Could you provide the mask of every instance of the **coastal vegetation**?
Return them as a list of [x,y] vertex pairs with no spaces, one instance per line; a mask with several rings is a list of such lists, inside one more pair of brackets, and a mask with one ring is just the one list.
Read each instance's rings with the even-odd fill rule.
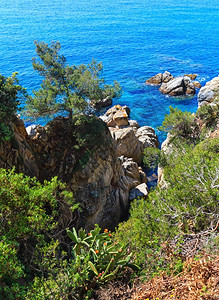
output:
[[[143,161],[146,168],[161,168],[163,176],[159,186],[150,191],[148,198],[138,198],[131,203],[129,219],[120,223],[114,232],[98,226],[88,231],[77,227],[76,221],[83,213],[83,209],[66,183],[53,176],[48,180],[42,180],[19,173],[14,169],[0,169],[0,299],[89,299],[98,294],[98,290],[109,282],[124,282],[131,287],[135,278],[147,281],[160,276],[183,276],[188,258],[194,256],[198,260],[205,251],[204,258],[209,252],[208,261],[217,254],[219,243],[217,234],[219,213],[218,207],[219,169],[219,138],[210,136],[217,126],[218,118],[218,103],[214,105],[201,107],[195,115],[170,106],[170,114],[166,115],[163,124],[159,129],[169,133],[169,148],[161,151],[152,147],[145,150]],[[102,98],[119,96],[120,89],[117,83],[113,86],[106,85],[99,77],[102,66],[93,61],[89,66],[69,66],[63,56],[59,54],[60,44],[53,42],[51,46],[36,42],[37,54],[41,61],[33,60],[33,67],[44,79],[40,89],[29,96],[19,84],[15,73],[9,78],[0,76],[0,136],[1,150],[13,137],[13,120],[19,104],[27,96],[27,113],[35,116],[65,112],[69,117],[52,120],[48,130],[52,131],[67,124],[59,134],[63,132],[74,141],[74,150],[77,161],[76,168],[83,173],[90,156],[89,149],[109,147],[109,135],[100,135],[108,129],[97,117],[86,116],[88,101],[97,101]],[[203,293],[207,293],[214,289],[214,282],[210,286],[201,287]],[[56,150],[56,162],[61,160]],[[117,182],[113,177],[112,186],[116,186]],[[60,147],[60,152],[66,152]],[[65,142],[69,144],[70,138]],[[150,299],[154,298],[153,292]],[[45,162],[50,160],[46,157]]]
[[102,64],[93,60],[87,66],[83,64],[77,66],[75,65],[68,65],[65,57],[59,53],[61,46],[59,42],[55,42],[51,43],[51,46],[43,42],[35,42],[37,57],[33,58],[32,64],[35,71],[44,78],[40,89],[36,91],[33,91],[33,96],[29,96],[26,105],[26,114],[32,117],[52,115],[58,112],[66,112],[71,119],[74,114],[83,113],[88,111],[89,105],[88,101],[92,104],[106,98],[114,98],[120,96],[121,88],[116,80],[113,86],[105,83],[104,79],[100,77],[103,68]]
[[15,113],[17,112],[19,103],[23,101],[25,99],[26,93],[25,89],[21,86],[20,87],[19,82],[17,77],[17,73],[13,73],[12,76],[8,77],[8,78],[0,74],[0,97],[1,101],[0,106],[0,142],[9,140],[12,136],[12,133],[11,122],[13,119]]

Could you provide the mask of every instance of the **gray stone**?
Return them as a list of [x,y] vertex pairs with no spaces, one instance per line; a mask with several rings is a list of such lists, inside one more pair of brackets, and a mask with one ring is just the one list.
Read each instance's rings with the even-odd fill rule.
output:
[[172,74],[171,76],[171,73],[167,71],[166,70],[163,74],[162,82],[166,83],[173,79],[174,78]]
[[163,73],[158,73],[158,74],[150,78],[146,81],[146,84],[153,85],[159,85],[163,83],[167,83],[168,82],[174,78],[171,74],[170,72],[166,71],[162,74]]
[[135,199],[144,197],[145,199],[148,195],[148,188],[146,184],[144,183],[141,184],[130,190],[129,196],[129,200],[132,201]]
[[205,86],[201,88],[198,94],[198,105],[199,107],[205,104],[207,104],[213,101],[218,93],[219,93],[219,76],[218,76],[207,82]]
[[39,125],[31,125],[27,127],[26,128],[26,129],[28,136],[32,137],[36,135],[37,131],[37,126]]
[[165,94],[168,94],[172,96],[179,96],[187,94],[195,94],[195,87],[190,78],[186,76],[184,77],[177,77],[171,80],[167,83],[163,83],[160,88],[159,91]]

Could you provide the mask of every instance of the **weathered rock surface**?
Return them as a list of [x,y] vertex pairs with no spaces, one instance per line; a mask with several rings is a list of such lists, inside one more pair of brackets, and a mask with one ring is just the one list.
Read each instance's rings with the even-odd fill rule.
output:
[[123,126],[127,126],[129,124],[128,121],[128,115],[125,109],[121,108],[119,111],[114,114],[113,119],[114,120],[116,125],[119,127]]
[[194,86],[199,89],[201,88],[201,85],[199,81],[193,81]]
[[141,184],[131,190],[129,194],[129,200],[132,201],[135,199],[139,198],[143,198],[144,196],[144,198],[148,196],[148,188],[146,184],[144,183]]
[[163,73],[158,73],[158,74],[150,78],[146,81],[146,84],[153,85],[159,85],[163,83],[167,83],[168,82],[174,78],[168,71],[166,71],[162,74]]
[[195,80],[197,76],[197,74],[185,74],[184,76],[188,77],[192,80]]
[[124,155],[125,156],[131,158],[136,162],[140,164],[142,163],[142,154],[144,149],[148,147],[156,147],[156,149],[159,145],[158,139],[153,128],[147,126],[143,126],[136,130],[132,127],[129,127],[116,130],[111,130],[111,132],[112,136],[115,141],[116,151],[118,156]]
[[159,91],[165,94],[168,94],[172,96],[179,96],[189,94],[195,95],[195,87],[190,78],[188,77],[176,77],[167,83],[163,83],[160,88]]
[[[124,125],[120,125],[120,119],[122,119],[121,123],[122,122],[124,122],[124,124],[128,125],[128,118],[130,114],[130,110],[128,106],[123,106],[123,107],[119,105],[116,105],[114,106],[108,110],[107,111],[104,115],[100,116],[101,119],[106,123],[108,127],[122,126]],[[122,112],[121,114],[119,113]],[[116,122],[117,120],[117,124]]]
[[99,101],[92,101],[91,104],[95,109],[99,109],[107,107],[112,105],[112,98],[108,96],[106,98],[98,100]]
[[[9,142],[2,143],[0,146],[0,167],[9,168],[16,166],[16,170],[31,176],[35,176],[41,181],[56,176],[62,181],[66,183],[68,189],[74,193],[76,202],[79,203],[82,209],[80,216],[76,222],[78,227],[82,226],[89,230],[97,223],[104,228],[113,229],[127,212],[129,205],[129,191],[142,183],[146,184],[147,180],[146,175],[134,160],[123,156],[118,157],[117,148],[105,123],[96,118],[97,122],[96,126],[101,126],[104,128],[98,145],[93,141],[85,146],[77,150],[77,132],[78,128],[69,123],[68,118],[59,117],[55,119],[46,127],[38,126],[34,129],[35,135],[28,136],[23,121],[16,119],[14,126],[15,135],[13,144]],[[82,133],[87,131],[91,124],[89,121],[83,125]],[[133,127],[125,128],[129,129],[133,137],[139,143],[137,137],[135,137]]]
[[36,135],[37,131],[37,125],[29,125],[31,126],[26,127],[26,131],[28,135],[28,136],[32,137]]
[[19,173],[20,172],[24,173],[33,177],[39,177],[39,171],[33,151],[29,142],[29,138],[24,125],[23,121],[16,117],[15,116],[13,125],[14,127],[14,137],[12,142],[6,142],[0,143],[0,168],[11,169],[14,165],[16,169]]
[[197,81],[192,82],[197,76],[197,74],[188,74],[183,76],[175,77],[175,78],[167,71],[166,71],[162,74],[163,73],[158,73],[158,74],[150,78],[146,81],[146,84],[153,85],[161,85],[159,90],[163,93],[168,94],[172,96],[193,95],[194,95],[196,91],[195,88],[200,88],[201,86],[199,82]]
[[219,93],[219,76],[216,77],[211,80],[212,81],[207,82],[205,86],[201,88],[198,94],[198,105],[199,107],[205,104],[208,104],[212,102]]
[[[131,158],[136,162],[140,164],[142,163],[142,153],[145,148],[150,147],[158,147],[159,145],[158,139],[153,128],[146,126],[140,127],[136,120],[129,120],[128,118],[130,111],[128,107],[121,107],[120,105],[116,105],[107,111],[105,115],[100,117],[101,119],[105,121],[110,130],[112,137],[115,142],[116,151],[118,156],[122,156],[122,155],[126,157]],[[124,123],[116,124],[116,115],[121,116],[126,116],[126,122]]]

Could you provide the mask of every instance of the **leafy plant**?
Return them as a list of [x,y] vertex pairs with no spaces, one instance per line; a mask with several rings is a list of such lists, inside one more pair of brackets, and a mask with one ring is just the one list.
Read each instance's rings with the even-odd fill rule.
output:
[[17,73],[13,73],[11,77],[5,77],[2,75],[0,75],[0,142],[6,141],[10,140],[13,134],[12,132],[11,123],[15,113],[18,109],[18,107],[19,103],[23,101],[27,95],[25,89],[19,85],[19,82],[17,78]]
[[199,137],[199,129],[195,121],[195,115],[189,112],[183,112],[179,109],[178,108],[174,108],[170,106],[169,108],[170,110],[170,114],[166,114],[162,126],[158,127],[159,130],[171,133],[171,135],[176,136],[178,137],[176,138],[186,139],[192,142],[196,143],[196,142]]
[[219,117],[219,106],[217,102],[216,104],[206,105],[201,106],[198,110],[196,116],[197,114],[197,117],[204,121],[207,128],[212,128],[213,130],[216,125]]
[[73,113],[78,113],[85,112],[88,107],[88,101],[98,101],[107,97],[114,98],[120,96],[120,92],[121,88],[117,82],[114,82],[114,86],[105,84],[104,79],[100,77],[102,70],[102,64],[93,60],[88,66],[82,64],[78,66],[74,65],[71,66],[67,64],[65,57],[59,53],[61,46],[59,42],[52,42],[50,46],[43,42],[35,42],[36,47],[36,51],[38,58],[33,58],[33,68],[38,72],[40,76],[44,77],[41,87],[38,91],[33,91],[34,96],[29,97],[26,104],[27,114],[31,116],[35,116],[50,115],[59,112],[67,112],[70,118],[72,118]]
[[[200,143],[195,147],[184,144],[166,158],[166,164],[164,168],[164,178],[167,183],[167,188],[162,188],[158,187],[151,191],[147,200],[136,200],[131,204],[130,217],[128,221],[120,224],[117,230],[116,235],[117,242],[128,243],[128,246],[135,256],[136,262],[143,267],[141,272],[148,275],[163,269],[167,269],[168,260],[166,260],[162,253],[162,245],[165,241],[169,241],[177,235],[192,233],[197,233],[204,230],[212,229],[216,224],[219,216],[218,203],[219,196],[218,192],[219,180],[219,171],[218,167],[219,163],[218,150],[219,144],[218,139],[210,139]],[[174,257],[174,264],[177,264]],[[182,262],[179,261],[179,267]]]
[[0,298],[7,299],[15,299],[15,294],[17,297],[24,292],[23,287],[18,285],[17,280],[28,281],[36,275],[47,273],[50,268],[54,269],[57,264],[57,260],[53,258],[54,252],[56,257],[60,256],[61,248],[57,239],[62,239],[62,227],[59,223],[60,211],[60,207],[67,206],[69,211],[73,211],[76,207],[72,193],[66,191],[64,185],[55,178],[50,181],[44,181],[44,183],[39,183],[35,178],[31,178],[22,174],[16,174],[14,170],[8,170],[0,169],[0,266]]
[[88,234],[82,229],[79,230],[78,235],[74,227],[73,231],[67,230],[68,235],[76,245],[73,248],[73,256],[76,261],[81,261],[81,265],[86,265],[80,270],[79,274],[83,276],[87,279],[87,287],[92,287],[98,283],[103,283],[116,277],[117,273],[126,267],[130,267],[136,270],[138,267],[130,262],[133,253],[126,255],[126,247],[120,247],[118,248],[117,244],[113,242],[112,235],[106,228],[103,233],[100,233],[101,229],[96,225],[95,229],[90,231]]

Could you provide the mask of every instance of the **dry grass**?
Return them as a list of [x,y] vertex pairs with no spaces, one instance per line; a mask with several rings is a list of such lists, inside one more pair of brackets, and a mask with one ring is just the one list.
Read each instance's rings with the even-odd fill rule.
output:
[[182,272],[176,276],[168,276],[164,273],[158,277],[154,278],[148,282],[141,285],[136,289],[131,299],[134,300],[165,300],[170,299],[193,300],[200,300],[204,299],[209,300],[219,300],[219,255],[212,255],[210,256],[205,254],[201,259],[197,260],[193,258],[188,258],[184,264],[184,267]]
[[138,279],[131,287],[128,279],[124,280],[125,276],[122,281],[116,281],[108,283],[97,291],[93,299],[98,300],[169,300],[173,299],[190,300],[219,300],[219,252],[218,255],[210,255],[204,254],[201,259],[197,260],[191,257],[186,259],[182,272],[176,276],[169,276],[165,273],[158,276],[145,283],[140,283]]

